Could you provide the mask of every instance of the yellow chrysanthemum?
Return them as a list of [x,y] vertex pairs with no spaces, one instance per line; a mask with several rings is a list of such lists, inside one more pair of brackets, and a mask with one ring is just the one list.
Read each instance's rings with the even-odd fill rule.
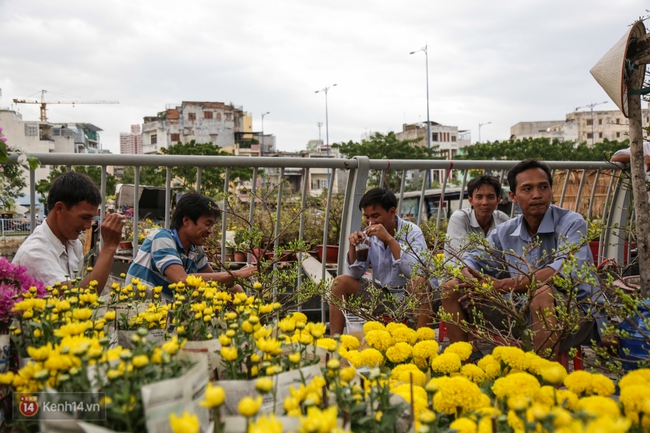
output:
[[451,344],[445,349],[444,353],[456,353],[460,357],[461,361],[468,360],[473,351],[473,348],[471,344],[467,342],[462,341],[460,342],[456,342]]
[[434,358],[431,362],[431,367],[434,372],[442,374],[448,374],[455,373],[459,371],[461,367],[461,362],[460,358],[457,354],[453,353],[444,353]]
[[423,359],[430,360],[438,355],[439,347],[438,343],[434,340],[427,340],[416,343],[413,347],[413,353],[414,357],[425,358]]
[[604,416],[608,416],[616,418],[620,416],[620,410],[618,404],[611,398],[596,395],[581,398],[578,402],[578,408],[583,410],[595,417]]
[[476,365],[472,364],[467,364],[462,367],[460,373],[463,376],[469,379],[473,382],[478,384],[482,382],[487,377],[485,373],[481,368]]
[[418,341],[435,340],[436,338],[436,333],[434,329],[427,327],[419,327],[416,332]]
[[405,342],[397,342],[394,346],[390,347],[386,350],[386,357],[392,362],[396,364],[402,363],[408,360],[412,357],[413,353],[413,347],[409,344]]
[[492,390],[497,397],[501,399],[514,396],[519,395],[531,398],[539,391],[540,385],[537,379],[531,374],[524,372],[520,372],[516,373],[512,373],[507,376],[497,379],[492,387]]
[[365,339],[368,345],[372,348],[376,349],[381,352],[385,353],[387,349],[395,344],[393,338],[389,332],[385,330],[373,330],[366,333]]
[[[372,348],[368,348],[360,352],[361,360],[361,365],[372,368],[380,366],[384,364],[385,360],[382,354],[377,350]],[[351,360],[350,361],[352,365],[354,365]]]
[[364,334],[368,335],[367,334],[367,333],[373,330],[386,330],[385,326],[381,323],[376,321],[371,321],[364,323],[363,328]]
[[416,365],[412,364],[403,364],[397,366],[392,370],[391,375],[391,379],[396,382],[403,382],[410,383],[412,380],[415,385],[421,386],[425,386],[427,378],[425,373],[422,372]]

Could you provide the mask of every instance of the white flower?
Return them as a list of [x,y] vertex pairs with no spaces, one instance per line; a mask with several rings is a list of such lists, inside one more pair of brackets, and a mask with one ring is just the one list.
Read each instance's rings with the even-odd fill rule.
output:
[[22,165],[23,163],[24,165],[27,161],[27,155],[23,153],[21,153],[18,157],[17,162]]

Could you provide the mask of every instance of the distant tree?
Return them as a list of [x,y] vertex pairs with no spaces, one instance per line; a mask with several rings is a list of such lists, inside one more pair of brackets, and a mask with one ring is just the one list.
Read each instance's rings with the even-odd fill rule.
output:
[[[391,160],[406,159],[439,159],[439,150],[438,146],[430,148],[416,144],[423,138],[414,139],[398,140],[394,132],[392,131],[385,135],[377,132],[367,140],[362,140],[360,143],[351,141],[344,143],[337,143],[332,145],[333,148],[339,149],[340,153],[348,157],[352,157],[358,155],[363,155],[373,159],[387,159]],[[387,187],[393,191],[399,190],[401,183],[401,171],[392,170],[388,172],[386,177]],[[369,182],[369,186],[373,187],[378,186],[381,179],[381,173],[372,173]]]
[[[196,143],[194,139],[187,143],[179,142],[166,148],[161,149],[161,153],[167,155],[198,155],[232,157],[233,155],[224,151],[218,146],[211,143]],[[213,196],[218,193],[223,191],[224,174],[226,169],[222,167],[211,167],[202,169],[201,188],[202,193]],[[162,167],[141,167],[140,172],[140,185],[164,186],[166,181],[166,169]],[[182,189],[189,190],[196,188],[197,167],[185,167],[179,166],[172,168],[172,179],[180,180]],[[252,168],[231,167],[230,180],[248,180],[252,179]],[[121,179],[123,183],[134,183],[134,171],[133,167],[126,167]]]
[[465,147],[463,155],[459,155],[454,159],[473,160],[520,160],[528,158],[534,158],[551,161],[608,161],[612,154],[618,150],[629,146],[628,140],[620,141],[611,141],[606,139],[602,142],[596,143],[590,147],[584,142],[577,145],[570,141],[561,141],[557,139],[541,138],[523,138],[525,139],[488,142]]

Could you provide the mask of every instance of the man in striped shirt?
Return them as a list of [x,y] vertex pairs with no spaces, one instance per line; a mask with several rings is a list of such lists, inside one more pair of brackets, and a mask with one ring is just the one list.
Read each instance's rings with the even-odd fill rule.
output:
[[257,271],[257,267],[248,265],[239,270],[227,272],[214,272],[209,263],[202,246],[211,234],[215,223],[221,215],[217,205],[211,198],[192,192],[183,195],[178,202],[171,221],[171,229],[158,229],[148,235],[127,273],[126,281],[129,285],[134,277],[151,288],[158,286],[163,286],[162,298],[172,299],[172,293],[168,286],[173,283],[184,282],[190,274],[200,276],[206,281],[213,280],[232,288],[238,278],[247,279]]

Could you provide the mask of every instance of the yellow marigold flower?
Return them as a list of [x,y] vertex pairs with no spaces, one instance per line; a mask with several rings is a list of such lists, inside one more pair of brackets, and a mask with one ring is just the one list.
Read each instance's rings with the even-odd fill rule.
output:
[[470,419],[465,417],[462,417],[455,420],[451,423],[449,427],[458,433],[476,433],[478,430],[477,423]]
[[391,379],[397,382],[403,382],[410,383],[411,379],[415,385],[420,386],[425,386],[427,378],[425,373],[422,372],[416,365],[412,364],[402,364],[397,366],[392,370],[391,375]]
[[611,396],[615,391],[615,386],[612,380],[604,375],[599,373],[593,373],[591,379],[591,386],[590,393],[596,395],[606,397]]
[[427,409],[422,412],[419,419],[422,424],[429,424],[433,423],[436,419],[436,413],[432,411]]
[[529,398],[522,395],[515,395],[508,398],[507,404],[509,409],[515,411],[521,411],[527,409],[531,401]]
[[637,385],[646,384],[650,385],[650,369],[646,368],[634,370],[628,373],[619,381],[618,385],[622,389],[630,385]]
[[363,362],[361,354],[362,353],[357,350],[350,350],[340,355],[344,358],[348,360],[353,367],[358,368],[362,367],[364,365]]
[[413,353],[414,357],[424,358],[428,360],[432,359],[438,355],[439,347],[438,343],[434,340],[426,340],[416,343],[413,347]]
[[618,404],[612,399],[608,397],[598,396],[590,396],[581,398],[578,402],[578,408],[583,410],[595,417],[604,416],[609,416],[615,418],[620,416],[620,410]]
[[[601,416],[588,422],[584,431],[589,433],[594,432],[621,433],[629,432],[632,422],[630,419],[620,417],[618,418],[614,418],[607,416]],[[644,426],[646,428],[650,426],[650,421],[646,426],[645,419],[649,419],[644,416]]]
[[181,417],[177,417],[176,413],[171,413],[169,417],[170,426],[173,432],[174,433],[199,433],[200,429],[200,423],[197,415],[185,411]]
[[501,362],[516,370],[524,371],[528,369],[530,362],[529,358],[527,358],[525,353],[519,347],[502,346],[498,346],[493,349],[492,355],[496,361]]
[[28,355],[33,359],[38,362],[45,361],[48,357],[52,349],[51,343],[49,343],[45,346],[41,346],[40,348],[36,348],[31,346],[27,348]]
[[386,328],[393,338],[394,342],[405,342],[413,346],[417,341],[418,337],[416,331],[407,327],[406,325],[402,324],[393,323],[389,323]]
[[241,415],[247,417],[251,417],[257,414],[261,405],[263,400],[261,396],[259,396],[254,399],[248,396],[241,399],[238,405],[238,410]]
[[486,355],[477,362],[477,366],[478,366],[485,371],[487,377],[492,379],[500,376],[501,372],[501,367],[499,362],[495,360],[492,355]]
[[460,373],[462,376],[466,377],[473,382],[479,384],[486,379],[486,374],[481,368],[476,365],[472,364],[469,364],[462,366]]
[[338,342],[335,340],[331,338],[320,338],[322,339],[318,339],[316,343],[317,347],[320,347],[325,349],[330,352],[332,352],[336,350],[338,346]]
[[431,367],[434,372],[442,374],[449,374],[454,373],[459,371],[461,367],[461,361],[459,356],[455,353],[444,353],[434,358],[431,362]]
[[249,426],[248,433],[282,433],[284,429],[282,422],[276,419],[275,414],[270,414],[268,415],[261,415],[256,422],[253,423]]
[[367,333],[373,330],[386,330],[385,326],[381,323],[376,321],[371,321],[364,323],[363,328],[364,334],[368,335],[367,334]]
[[591,386],[592,374],[586,371],[582,370],[578,370],[571,373],[565,378],[564,383],[567,388],[571,391],[578,395],[584,394],[586,395],[591,391]]
[[394,345],[394,341],[393,338],[389,332],[384,330],[372,330],[366,333],[365,339],[368,345],[372,348],[376,349],[381,352],[385,352],[390,347]]
[[443,412],[447,414],[455,414],[460,410],[461,412],[468,411],[474,411],[486,405],[483,396],[484,396],[477,385],[461,375],[448,378],[442,378],[438,379],[439,390],[434,394],[433,401],[433,409],[437,412]]
[[220,353],[223,359],[227,361],[232,361],[236,360],[238,356],[238,352],[236,347],[222,347]]
[[141,368],[149,364],[149,360],[147,356],[148,355],[141,354],[143,355],[138,355],[133,357],[131,361],[133,365],[137,368]]
[[[386,357],[392,362],[396,364],[402,363],[408,360],[412,357],[413,353],[413,347],[409,344],[405,342],[397,342],[394,346],[390,347],[386,350]],[[376,330],[372,332],[377,332]]]
[[436,338],[436,333],[434,329],[427,327],[421,327],[417,329],[416,333],[418,341],[433,340],[437,339]]
[[627,384],[627,386],[621,390],[619,401],[622,403],[628,417],[630,412],[644,412],[644,405],[650,394],[650,386],[644,384],[634,385]]
[[344,334],[340,336],[341,347],[346,349],[347,350],[358,350],[360,347],[360,343],[358,338],[354,336]]
[[339,375],[342,381],[349,382],[354,378],[356,374],[356,370],[354,367],[350,366],[351,367],[347,367],[340,370]]
[[211,382],[208,382],[205,393],[205,399],[199,403],[202,407],[213,408],[221,406],[225,400],[225,392],[223,388],[219,386],[213,386]]
[[[377,350],[372,348],[368,348],[360,352],[361,360],[361,365],[363,365],[372,368],[380,366],[384,364],[385,360],[382,354]],[[355,366],[349,358],[348,358],[353,366]]]
[[255,386],[255,387],[258,391],[262,393],[266,393],[270,392],[273,388],[274,384],[273,380],[269,378],[261,378],[256,381]]
[[542,367],[539,374],[546,383],[553,385],[557,385],[563,382],[567,375],[566,369],[561,364],[554,362],[550,362],[546,367]]
[[461,361],[468,360],[473,351],[473,348],[471,344],[467,342],[461,341],[450,344],[445,350],[444,353],[456,353],[460,357]]
[[539,391],[540,385],[537,379],[531,374],[524,372],[519,372],[515,373],[512,373],[507,376],[497,379],[492,387],[492,390],[497,397],[502,399],[508,397],[519,395],[531,398]]

